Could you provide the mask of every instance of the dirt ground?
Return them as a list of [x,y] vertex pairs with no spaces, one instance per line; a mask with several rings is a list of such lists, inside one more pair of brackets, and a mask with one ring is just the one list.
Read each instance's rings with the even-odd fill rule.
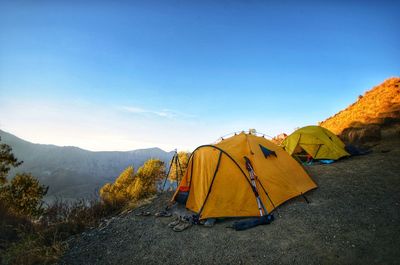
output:
[[[313,165],[306,168],[319,187],[306,195],[310,202],[308,205],[303,198],[296,198],[278,207],[279,213],[274,213],[276,220],[270,225],[259,226],[245,231],[238,232],[226,227],[232,222],[228,220],[217,222],[213,228],[194,226],[180,233],[172,231],[167,225],[172,218],[157,218],[153,216],[135,216],[137,210],[125,215],[112,219],[105,228],[95,228],[68,241],[70,248],[61,259],[60,264],[400,264],[400,138],[385,140],[374,147],[371,154],[342,160],[330,165]],[[146,205],[145,209],[153,213],[164,208],[169,198],[168,193],[155,198],[151,204]]]

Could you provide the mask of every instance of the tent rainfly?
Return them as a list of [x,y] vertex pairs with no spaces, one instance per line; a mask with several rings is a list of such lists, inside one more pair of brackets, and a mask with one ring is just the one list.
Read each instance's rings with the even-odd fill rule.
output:
[[[257,199],[257,190],[260,198],[268,213],[284,202],[292,198],[303,194],[317,186],[300,165],[284,150],[267,139],[251,134],[241,133],[225,139],[214,145],[204,145],[197,148],[191,155],[186,172],[172,200],[184,203],[187,208],[197,213],[201,219],[224,217],[251,217],[260,216]],[[253,188],[249,171],[247,171],[245,156],[250,161],[256,175],[256,189]]]
[[337,160],[342,157],[351,155],[345,151],[345,144],[334,134],[327,129],[319,126],[307,126],[297,130],[287,137],[282,143],[283,147],[290,155],[294,155],[304,151],[308,154],[314,159],[328,159]]

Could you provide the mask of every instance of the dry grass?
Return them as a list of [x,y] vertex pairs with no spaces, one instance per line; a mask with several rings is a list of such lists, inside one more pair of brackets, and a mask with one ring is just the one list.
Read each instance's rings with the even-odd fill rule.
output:
[[[152,196],[156,191],[154,183],[160,173],[164,171],[162,162],[158,160],[149,160],[138,171],[134,179],[132,166],[124,171],[116,181],[116,189],[112,190],[111,195],[101,200],[96,199],[88,200],[80,200],[76,201],[72,204],[61,200],[56,201],[42,211],[43,212],[38,219],[32,219],[31,215],[22,216],[22,212],[16,211],[11,202],[0,202],[0,222],[1,226],[0,233],[0,264],[25,264],[29,265],[38,264],[54,264],[67,247],[66,241],[73,235],[79,234],[89,228],[96,228],[107,217],[130,212],[131,208],[138,207],[149,202],[148,198]],[[133,196],[125,196],[127,190],[129,195]],[[113,187],[110,183],[108,187]]]
[[400,78],[396,77],[388,79],[379,85],[366,92],[363,96],[359,96],[357,101],[333,116],[320,123],[321,126],[326,128],[338,135],[341,135],[343,139],[352,142],[380,139],[381,128],[393,126],[400,123]]
[[57,201],[47,208],[42,216],[37,220],[31,220],[15,213],[4,205],[0,203],[0,264],[25,264],[29,265],[38,264],[53,264],[62,254],[66,248],[65,240],[71,236],[82,232],[89,227],[95,227],[105,217],[121,211],[123,205],[110,204],[94,200],[90,201],[81,200],[71,204],[61,201]]

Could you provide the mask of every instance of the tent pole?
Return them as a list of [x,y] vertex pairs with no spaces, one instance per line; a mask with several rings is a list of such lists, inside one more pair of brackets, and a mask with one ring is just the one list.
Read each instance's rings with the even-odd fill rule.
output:
[[177,157],[178,166],[179,166],[180,175],[183,177],[183,173],[181,164],[179,158],[179,154]]
[[309,204],[310,203],[306,196],[302,193],[301,194],[302,198],[303,197],[307,204]]
[[318,148],[314,156],[314,159],[316,159],[316,157],[322,145],[323,144],[319,144]]
[[174,164],[175,162],[175,172],[176,170],[175,174],[176,180],[175,178],[177,189],[179,184],[179,180],[178,165],[178,155],[176,151],[175,159]]
[[279,212],[278,209],[274,204],[272,200],[264,187],[259,179],[257,177],[257,180],[262,188],[268,199],[269,200],[276,211],[278,214],[280,218],[281,216]]

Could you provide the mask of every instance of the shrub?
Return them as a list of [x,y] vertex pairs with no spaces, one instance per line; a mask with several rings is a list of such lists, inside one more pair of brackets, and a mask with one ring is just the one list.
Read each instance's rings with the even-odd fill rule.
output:
[[[0,249],[3,249],[0,258],[0,264],[25,264],[29,265],[38,264],[53,264],[63,252],[66,247],[64,241],[71,236],[82,232],[89,227],[93,227],[99,224],[102,218],[116,213],[121,209],[120,205],[109,204],[96,200],[89,201],[85,200],[81,200],[71,203],[64,202],[59,200],[44,209],[39,219],[33,221],[6,209],[0,205],[1,242]],[[8,233],[3,234],[3,229]]]
[[16,213],[10,210],[10,209],[4,202],[0,200],[0,250],[4,250],[12,243],[18,241],[21,237],[20,238],[21,233],[26,233],[32,231],[33,227],[30,220],[25,216]]
[[124,204],[131,200],[132,198],[128,191],[129,187],[132,186],[135,180],[134,167],[130,166],[123,171],[113,184],[109,183],[105,184],[100,190],[100,196],[103,201],[110,204]]
[[161,160],[155,159],[151,159],[146,161],[143,166],[139,168],[135,175],[133,167],[129,167],[123,171],[113,184],[108,183],[103,186],[100,191],[100,196],[104,203],[123,205],[128,203],[137,201],[148,197],[156,193],[156,180],[162,180],[165,175],[165,165]]
[[41,213],[42,209],[42,200],[44,196],[47,192],[48,188],[39,184],[39,181],[30,174],[22,173],[23,174],[18,174],[12,179],[10,183],[3,185],[0,189],[0,199],[7,203],[11,210],[15,211],[17,213],[28,216],[37,216]]
[[[7,178],[6,178],[8,173],[12,167],[16,167],[23,163],[21,162],[23,161],[18,161],[18,159],[14,156],[12,152],[12,148],[8,145],[0,142],[0,185],[4,184],[7,182]],[[1,142],[1,137],[0,140]]]

